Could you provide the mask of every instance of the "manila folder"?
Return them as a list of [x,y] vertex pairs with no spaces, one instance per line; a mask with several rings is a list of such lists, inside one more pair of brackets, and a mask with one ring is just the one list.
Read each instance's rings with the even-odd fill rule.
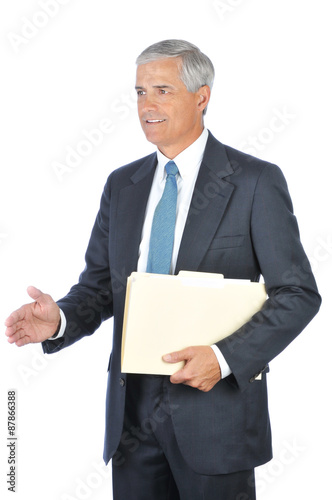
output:
[[183,362],[172,364],[162,361],[163,355],[191,346],[211,345],[230,335],[247,322],[257,312],[261,309],[267,297],[264,284],[241,280],[224,279],[223,275],[182,271],[176,276],[134,272],[128,279],[127,284],[122,343],[122,372],[161,375],[171,375],[183,366]]

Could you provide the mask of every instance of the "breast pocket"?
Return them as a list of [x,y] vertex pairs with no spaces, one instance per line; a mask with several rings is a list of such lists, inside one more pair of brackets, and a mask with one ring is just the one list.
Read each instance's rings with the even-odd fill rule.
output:
[[244,243],[245,235],[235,235],[233,236],[223,236],[214,238],[210,245],[209,250],[217,250],[221,249],[234,248],[242,246]]

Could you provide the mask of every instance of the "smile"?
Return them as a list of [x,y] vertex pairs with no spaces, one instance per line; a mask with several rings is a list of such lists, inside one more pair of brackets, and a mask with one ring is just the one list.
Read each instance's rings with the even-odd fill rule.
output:
[[160,120],[146,120],[146,123],[153,124],[157,123],[161,123],[165,121],[164,119]]

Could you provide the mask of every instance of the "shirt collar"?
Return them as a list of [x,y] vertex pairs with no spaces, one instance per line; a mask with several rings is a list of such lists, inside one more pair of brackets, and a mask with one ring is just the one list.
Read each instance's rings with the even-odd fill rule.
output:
[[[196,170],[198,169],[202,161],[206,145],[208,138],[208,130],[204,128],[202,133],[198,139],[173,159],[179,169],[179,173],[182,179],[184,179],[191,175],[195,175]],[[166,175],[165,166],[170,160],[158,149],[157,152],[158,164],[157,169],[158,173],[157,174],[160,179],[164,179]]]

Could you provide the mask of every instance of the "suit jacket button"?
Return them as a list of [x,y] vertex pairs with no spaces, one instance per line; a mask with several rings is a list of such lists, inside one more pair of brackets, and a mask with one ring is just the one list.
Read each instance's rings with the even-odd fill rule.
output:
[[124,387],[125,385],[125,379],[121,378],[120,377],[119,382],[121,387]]

